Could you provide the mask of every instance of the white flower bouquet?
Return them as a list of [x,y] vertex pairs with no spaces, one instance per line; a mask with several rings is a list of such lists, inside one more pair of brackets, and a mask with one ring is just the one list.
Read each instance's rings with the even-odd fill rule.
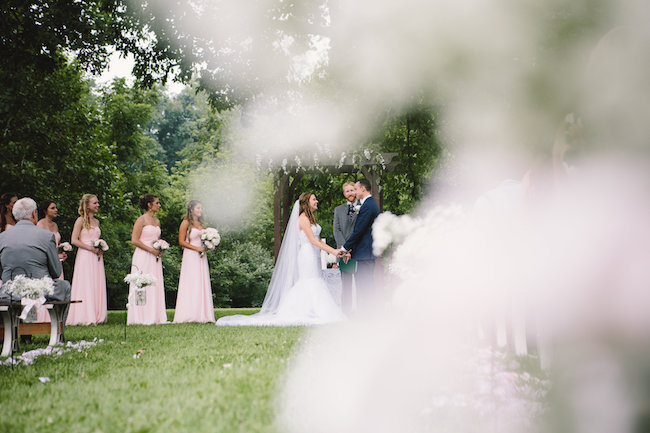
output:
[[[135,305],[146,305],[146,287],[149,286],[156,285],[158,281],[153,275],[149,274],[144,274],[140,272],[133,272],[125,276],[124,281],[125,282],[134,286],[135,286],[135,290],[129,296],[129,302],[135,298]],[[127,307],[129,306],[127,303]]]
[[[218,231],[214,228],[207,228],[202,230],[200,234],[200,238],[204,246],[208,250],[214,250],[219,243],[221,239]],[[203,253],[200,254],[203,256]]]
[[[159,251],[164,251],[168,249],[169,249],[169,243],[161,239],[159,239],[152,244],[153,248]],[[156,257],[156,261],[158,261],[160,257]]]
[[2,290],[12,297],[21,298],[21,303],[24,307],[20,316],[21,319],[25,320],[30,312],[38,305],[43,305],[46,301],[45,296],[54,294],[54,283],[52,279],[46,276],[40,279],[30,278],[23,275],[19,275],[7,282],[2,286]]
[[[99,240],[94,241],[93,246],[95,248],[100,249],[105,252],[106,251],[109,249],[108,245],[105,240],[101,239],[97,239]],[[98,256],[98,262],[101,258],[101,256]]]
[[58,245],[58,250],[62,252],[68,252],[72,251],[72,246],[70,243],[66,242],[63,242]]

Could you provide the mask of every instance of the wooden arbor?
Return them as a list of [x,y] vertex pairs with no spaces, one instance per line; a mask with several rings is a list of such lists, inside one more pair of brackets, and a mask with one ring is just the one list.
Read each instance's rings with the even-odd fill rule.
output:
[[277,259],[284,231],[288,223],[294,201],[294,196],[296,188],[304,174],[321,174],[326,172],[332,174],[339,174],[360,173],[370,181],[374,198],[380,210],[383,210],[383,197],[380,181],[383,173],[392,171],[399,162],[396,158],[397,153],[382,153],[369,158],[356,155],[347,157],[335,162],[324,163],[317,167],[306,167],[295,164],[277,170],[274,175],[274,257]]

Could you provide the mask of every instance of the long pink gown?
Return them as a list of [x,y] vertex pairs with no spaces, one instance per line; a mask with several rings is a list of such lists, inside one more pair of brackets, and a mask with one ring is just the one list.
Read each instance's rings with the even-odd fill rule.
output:
[[[204,254],[202,258],[198,252],[190,249],[184,249],[179,281],[177,300],[174,318],[174,323],[190,322],[198,322],[202,323],[215,321],[211,287],[207,256]],[[196,228],[192,228],[190,232],[189,243],[194,246],[201,246],[200,234],[200,230]]]
[[[45,307],[44,306],[40,306],[37,311],[36,323],[37,322],[39,323],[44,322],[50,322],[50,318],[49,313]],[[56,244],[59,245],[61,240],[61,236],[59,232],[54,232]],[[62,270],[61,274],[58,279],[63,281],[64,277],[63,272]]]
[[[103,256],[98,256],[92,252],[84,249],[78,249],[75,261],[71,287],[71,300],[81,300],[81,303],[70,304],[66,325],[93,325],[106,322],[107,318],[107,298],[105,274]],[[82,229],[80,233],[80,241],[89,246],[93,245],[94,241],[100,239],[101,231],[98,226],[90,229]]]
[[[159,283],[154,286],[146,286],[146,302],[142,305],[136,305],[135,296],[135,286],[131,285],[129,289],[129,298],[127,316],[127,324],[142,324],[147,325],[154,324],[167,323],[167,318],[166,313],[162,264],[162,260],[156,261],[156,256],[142,249],[136,247],[132,261],[131,273],[137,272],[153,275]],[[145,225],[142,230],[140,241],[151,247],[155,241],[159,239],[161,231],[160,227],[152,225]]]

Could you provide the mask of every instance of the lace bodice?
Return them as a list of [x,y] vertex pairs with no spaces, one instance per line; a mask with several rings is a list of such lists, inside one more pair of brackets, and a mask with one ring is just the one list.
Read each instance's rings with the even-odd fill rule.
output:
[[[320,235],[322,229],[320,225],[316,224],[317,225],[311,225],[312,233],[313,233],[315,238],[318,239]],[[300,234],[299,233],[301,246],[304,244],[310,244],[309,240],[306,234],[301,230],[299,230]]]

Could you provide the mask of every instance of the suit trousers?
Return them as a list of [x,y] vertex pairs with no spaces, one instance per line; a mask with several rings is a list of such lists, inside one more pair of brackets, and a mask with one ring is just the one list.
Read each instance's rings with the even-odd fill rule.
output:
[[353,299],[353,286],[352,288],[355,273],[341,272],[341,283],[342,287],[341,294],[341,306],[344,314],[348,315],[352,312],[354,304]]
[[355,280],[357,291],[357,310],[361,313],[371,310],[376,300],[376,296],[377,292],[374,286],[374,276],[375,260],[357,260],[357,271],[355,275]]

